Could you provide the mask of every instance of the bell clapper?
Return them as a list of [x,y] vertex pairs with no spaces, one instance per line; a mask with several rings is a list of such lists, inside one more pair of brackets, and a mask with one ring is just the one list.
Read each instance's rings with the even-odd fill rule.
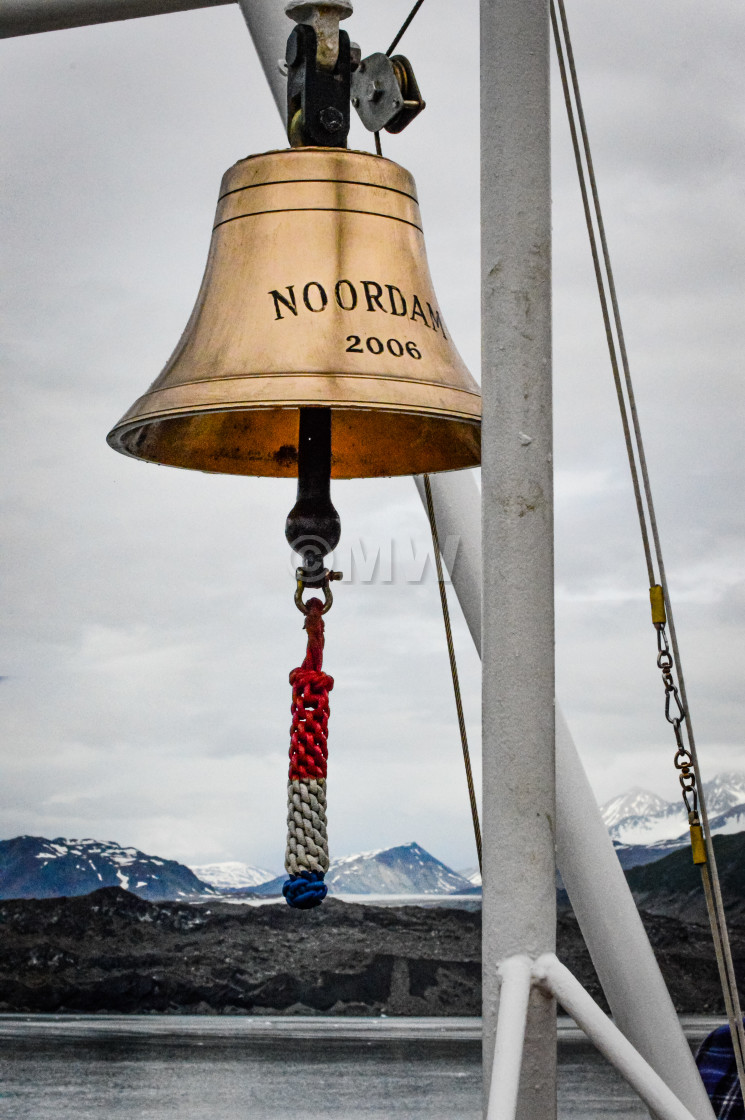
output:
[[286,519],[285,536],[293,551],[300,555],[302,563],[297,572],[299,595],[303,587],[323,587],[327,592],[329,579],[340,578],[336,573],[329,573],[324,566],[324,558],[337,547],[341,534],[340,518],[331,500],[330,491],[331,465],[331,408],[299,408],[297,501]]
[[[293,689],[288,796],[288,827],[285,867],[289,877],[283,885],[283,894],[290,907],[303,910],[317,907],[328,892],[324,879],[329,863],[326,806],[327,747],[330,692],[335,680],[323,671],[324,617],[333,604],[330,581],[341,579],[343,574],[326,569],[323,558],[337,546],[341,533],[340,518],[330,499],[331,453],[331,409],[327,407],[304,407],[299,409],[297,501],[287,518],[285,532],[292,549],[301,555],[303,562],[296,572],[295,604],[305,617],[304,627],[309,638],[303,665],[291,671],[289,679]],[[314,596],[307,603],[302,598],[306,588],[323,589],[324,601]]]

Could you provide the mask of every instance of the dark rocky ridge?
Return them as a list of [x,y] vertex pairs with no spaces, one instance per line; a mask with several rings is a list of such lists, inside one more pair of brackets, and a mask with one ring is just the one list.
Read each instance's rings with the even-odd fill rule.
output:
[[[685,921],[704,924],[708,921],[705,899],[702,891],[700,869],[692,863],[689,845],[657,862],[635,867],[625,873],[638,907],[652,914],[678,917]],[[745,921],[745,832],[729,835],[715,836],[713,841],[723,898],[729,920],[738,923]]]
[[[30,1012],[131,1012],[438,1015],[476,1015],[480,1013],[480,913],[456,909],[366,906],[329,899],[317,910],[300,914],[282,905],[252,907],[210,902],[202,907],[183,903],[148,903],[118,888],[105,888],[87,896],[67,899],[16,900],[0,903],[0,933],[4,944],[0,965],[0,1010]],[[679,1012],[719,1013],[722,1004],[708,930],[669,917],[645,915],[645,922]],[[559,921],[559,955],[597,999],[600,990],[572,912],[562,911]],[[732,930],[736,966],[745,965],[745,927]]]

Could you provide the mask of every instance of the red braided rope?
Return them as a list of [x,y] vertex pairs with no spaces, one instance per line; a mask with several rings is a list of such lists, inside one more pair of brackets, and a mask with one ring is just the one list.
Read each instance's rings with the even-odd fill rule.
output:
[[307,781],[311,779],[325,779],[327,771],[327,745],[329,710],[329,692],[333,687],[333,678],[322,671],[324,640],[323,604],[318,598],[311,598],[306,605],[308,610],[304,626],[308,635],[306,656],[301,666],[291,671],[289,681],[293,688],[289,780]]

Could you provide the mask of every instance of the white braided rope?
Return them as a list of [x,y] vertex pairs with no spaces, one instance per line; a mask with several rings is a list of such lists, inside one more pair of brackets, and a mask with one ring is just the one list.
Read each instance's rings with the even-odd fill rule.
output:
[[297,875],[304,871],[327,872],[329,865],[326,812],[326,779],[311,779],[306,783],[296,779],[288,783],[288,828],[285,867],[289,875]]

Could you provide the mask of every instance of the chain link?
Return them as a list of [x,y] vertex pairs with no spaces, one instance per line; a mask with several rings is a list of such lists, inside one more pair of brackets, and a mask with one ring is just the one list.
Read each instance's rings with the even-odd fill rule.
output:
[[668,643],[665,624],[656,623],[658,649],[657,664],[661,671],[663,684],[665,691],[665,717],[673,728],[677,747],[673,763],[679,772],[679,778],[684,802],[689,815],[689,823],[698,823],[698,800],[692,756],[685,743],[682,728],[685,724],[686,712],[673,676],[674,668],[674,659]]

